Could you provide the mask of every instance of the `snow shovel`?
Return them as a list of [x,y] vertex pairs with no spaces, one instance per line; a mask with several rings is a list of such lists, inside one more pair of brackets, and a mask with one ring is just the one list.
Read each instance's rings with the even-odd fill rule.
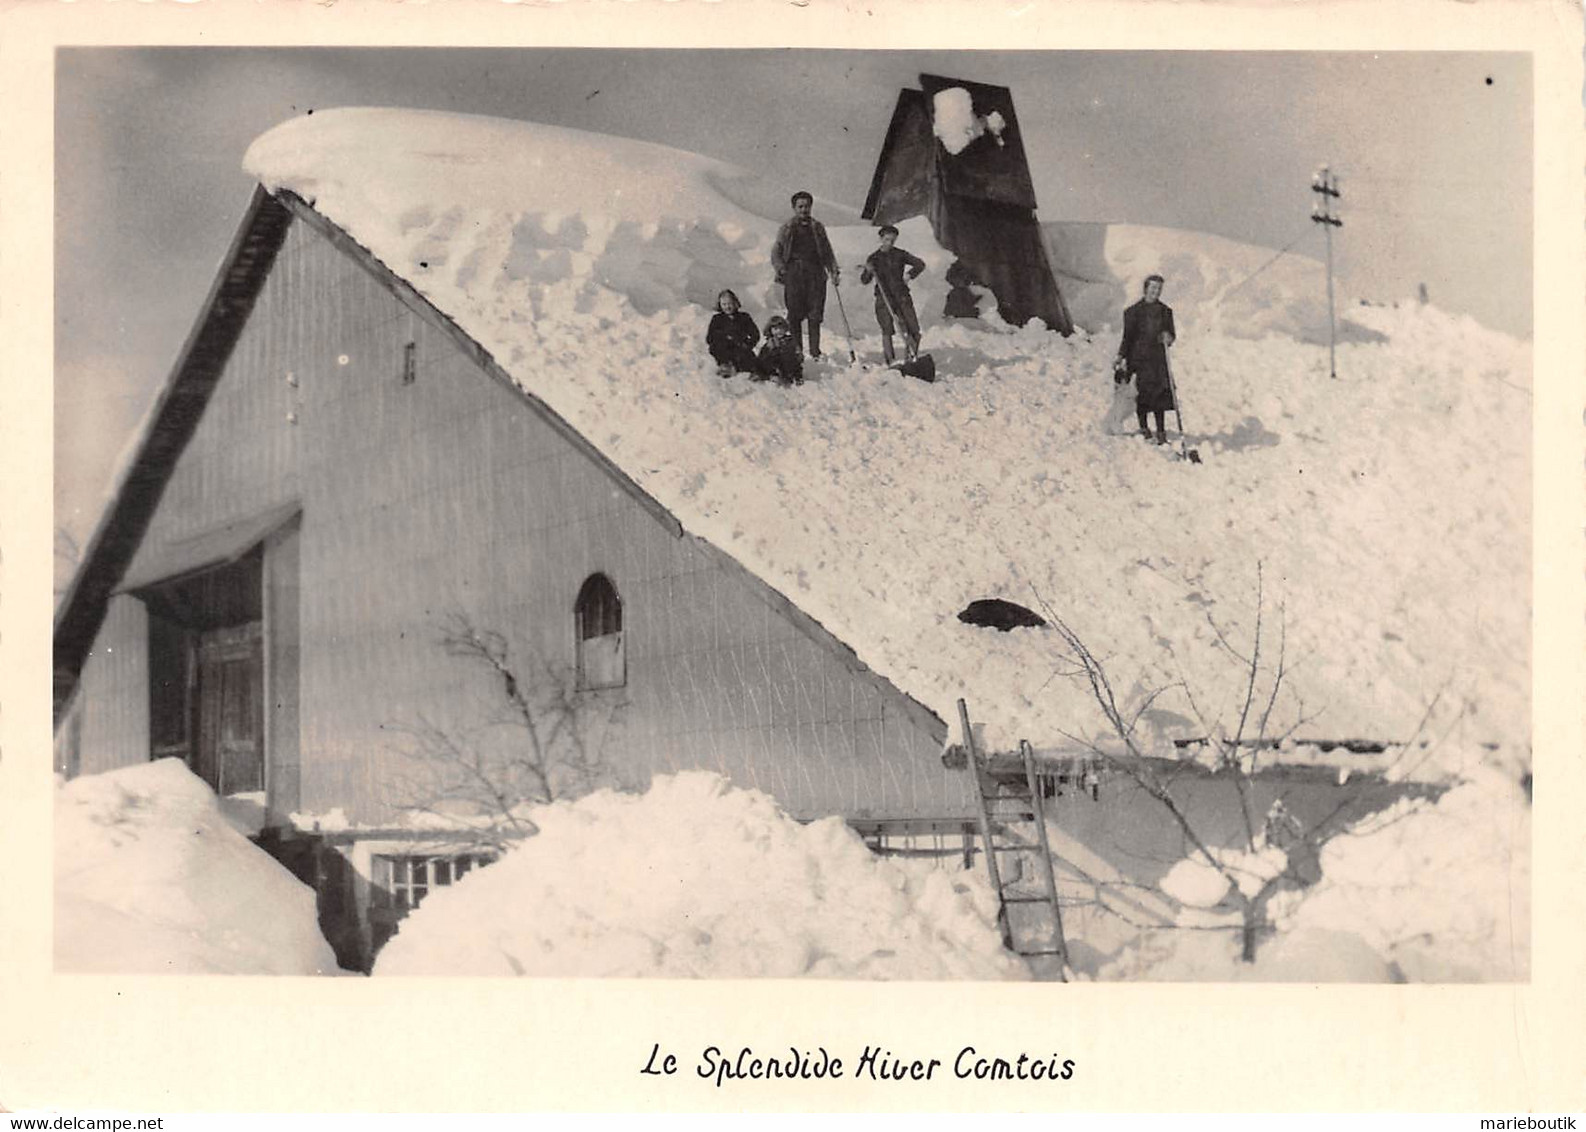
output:
[[1180,434],[1180,454],[1182,458],[1193,464],[1202,464],[1201,457],[1197,449],[1187,447],[1185,439],[1180,408],[1180,402],[1175,383],[1167,357],[1167,349],[1164,345],[1163,361],[1174,403],[1174,410],[1176,421]]
[[[899,363],[889,363],[889,367],[897,370],[907,376],[911,376],[928,383],[933,383],[936,378],[936,370],[934,360],[929,354],[917,354]],[[907,332],[885,288],[877,276],[876,283],[876,291],[880,294],[897,331],[904,340],[906,354],[909,350]]]
[[834,283],[833,289],[837,297],[838,306],[849,347],[850,363],[856,363],[857,359],[851,328],[841,296],[840,286]]

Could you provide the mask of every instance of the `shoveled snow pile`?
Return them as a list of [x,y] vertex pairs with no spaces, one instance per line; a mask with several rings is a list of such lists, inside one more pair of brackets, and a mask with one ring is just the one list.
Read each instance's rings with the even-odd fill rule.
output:
[[339,972],[335,956],[318,930],[314,894],[234,827],[211,790],[178,759],[162,760],[80,778],[57,787],[55,810],[55,969],[59,972],[149,974],[329,974]]
[[[1240,939],[1236,930],[1207,930],[1208,920],[1194,914],[1191,930],[1165,929],[1147,933],[1098,972],[1098,979],[1183,981],[1430,982],[1525,981],[1530,967],[1531,808],[1522,788],[1497,773],[1478,770],[1438,801],[1405,799],[1326,844],[1321,855],[1322,879],[1313,887],[1280,894],[1270,911],[1278,932],[1258,949],[1254,964],[1239,961]],[[1162,883],[1175,898],[1203,906],[1214,901],[1228,885],[1210,869],[1181,862]]]
[[[1258,564],[1266,583],[1267,659],[1275,659],[1280,601],[1291,673],[1271,730],[1305,719],[1308,736],[1409,739],[1436,700],[1425,730],[1464,763],[1487,742],[1517,764],[1529,742],[1529,345],[1429,307],[1348,307],[1360,331],[1338,347],[1338,380],[1329,380],[1327,348],[1294,336],[1312,308],[1268,317],[1259,340],[1223,331],[1209,312],[1242,271],[1217,266],[1218,243],[1178,233],[1165,300],[1194,277],[1172,360],[1199,466],[1098,427],[1111,399],[1115,332],[1064,339],[1035,324],[1014,330],[995,317],[942,321],[943,274],[951,261],[921,218],[905,222],[899,243],[929,264],[914,293],[942,381],[930,386],[885,370],[820,362],[796,390],[717,378],[702,345],[716,291],[734,287],[759,323],[780,305],[767,255],[786,201],[726,165],[653,145],[521,123],[424,112],[347,109],[290,121],[257,140],[245,164],[268,187],[296,190],[477,338],[524,389],[568,420],[695,533],[727,551],[855,649],[861,660],[951,723],[962,695],[993,747],[1056,746],[1107,732],[1087,686],[1053,674],[1069,667],[1048,631],[975,629],[956,617],[974,599],[1002,598],[1062,617],[1104,662],[1129,711],[1155,689],[1188,681],[1203,716],[1226,717],[1241,700],[1241,652],[1252,646]],[[876,245],[874,233],[819,203],[841,263],[851,267]],[[842,289],[866,359],[879,354],[869,295],[849,270]],[[1163,262],[1106,249],[1096,253],[1117,273]],[[1155,702],[1202,734],[1187,697],[1174,693]],[[827,350],[846,356],[831,302]]]
[[540,832],[491,866],[431,893],[380,954],[373,974],[716,977],[762,976],[891,979],[997,979],[1029,977],[1024,964],[1002,948],[995,924],[995,901],[982,875],[876,857],[838,817],[801,826],[762,793],[737,789],[706,771],[656,777],[645,795],[604,791],[533,811]]

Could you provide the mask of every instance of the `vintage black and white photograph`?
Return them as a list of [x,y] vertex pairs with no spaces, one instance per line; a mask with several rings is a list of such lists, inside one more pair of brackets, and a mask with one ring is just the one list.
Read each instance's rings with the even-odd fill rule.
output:
[[61,47],[54,60],[54,969],[57,973],[1223,983],[1525,983],[1531,978],[1533,58],[1525,52],[227,47]]

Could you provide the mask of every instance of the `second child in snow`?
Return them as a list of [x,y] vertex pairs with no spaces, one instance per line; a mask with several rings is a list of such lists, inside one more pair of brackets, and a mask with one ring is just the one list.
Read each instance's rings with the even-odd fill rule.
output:
[[917,278],[927,267],[923,260],[895,246],[899,231],[895,226],[887,225],[879,229],[880,246],[866,260],[861,269],[860,282],[864,284],[875,283],[875,312],[883,337],[883,353],[885,362],[890,365],[895,359],[893,343],[894,317],[902,324],[906,360],[913,361],[917,356],[921,333],[907,281]]
[[758,379],[774,378],[781,385],[803,384],[802,362],[797,342],[786,319],[779,315],[771,318],[766,325],[766,339],[758,355]]

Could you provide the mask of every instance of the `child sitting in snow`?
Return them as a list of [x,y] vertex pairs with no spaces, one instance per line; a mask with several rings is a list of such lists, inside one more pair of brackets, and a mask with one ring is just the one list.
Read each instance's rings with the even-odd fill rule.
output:
[[757,368],[759,379],[774,378],[782,385],[803,384],[802,362],[797,342],[786,318],[777,314],[769,320],[766,326],[766,340],[758,355]]
[[906,360],[913,361],[917,355],[921,333],[907,281],[918,277],[927,267],[923,261],[895,245],[899,230],[894,226],[886,225],[879,228],[880,246],[862,265],[860,278],[862,285],[875,281],[875,314],[883,336],[883,353],[885,362],[890,365],[895,357],[893,344],[894,316],[902,323]]
[[759,329],[750,315],[742,310],[736,294],[730,288],[720,291],[717,302],[717,313],[712,316],[707,332],[707,344],[711,357],[716,361],[719,375],[725,378],[739,372],[753,373],[758,368],[754,348],[761,338]]

